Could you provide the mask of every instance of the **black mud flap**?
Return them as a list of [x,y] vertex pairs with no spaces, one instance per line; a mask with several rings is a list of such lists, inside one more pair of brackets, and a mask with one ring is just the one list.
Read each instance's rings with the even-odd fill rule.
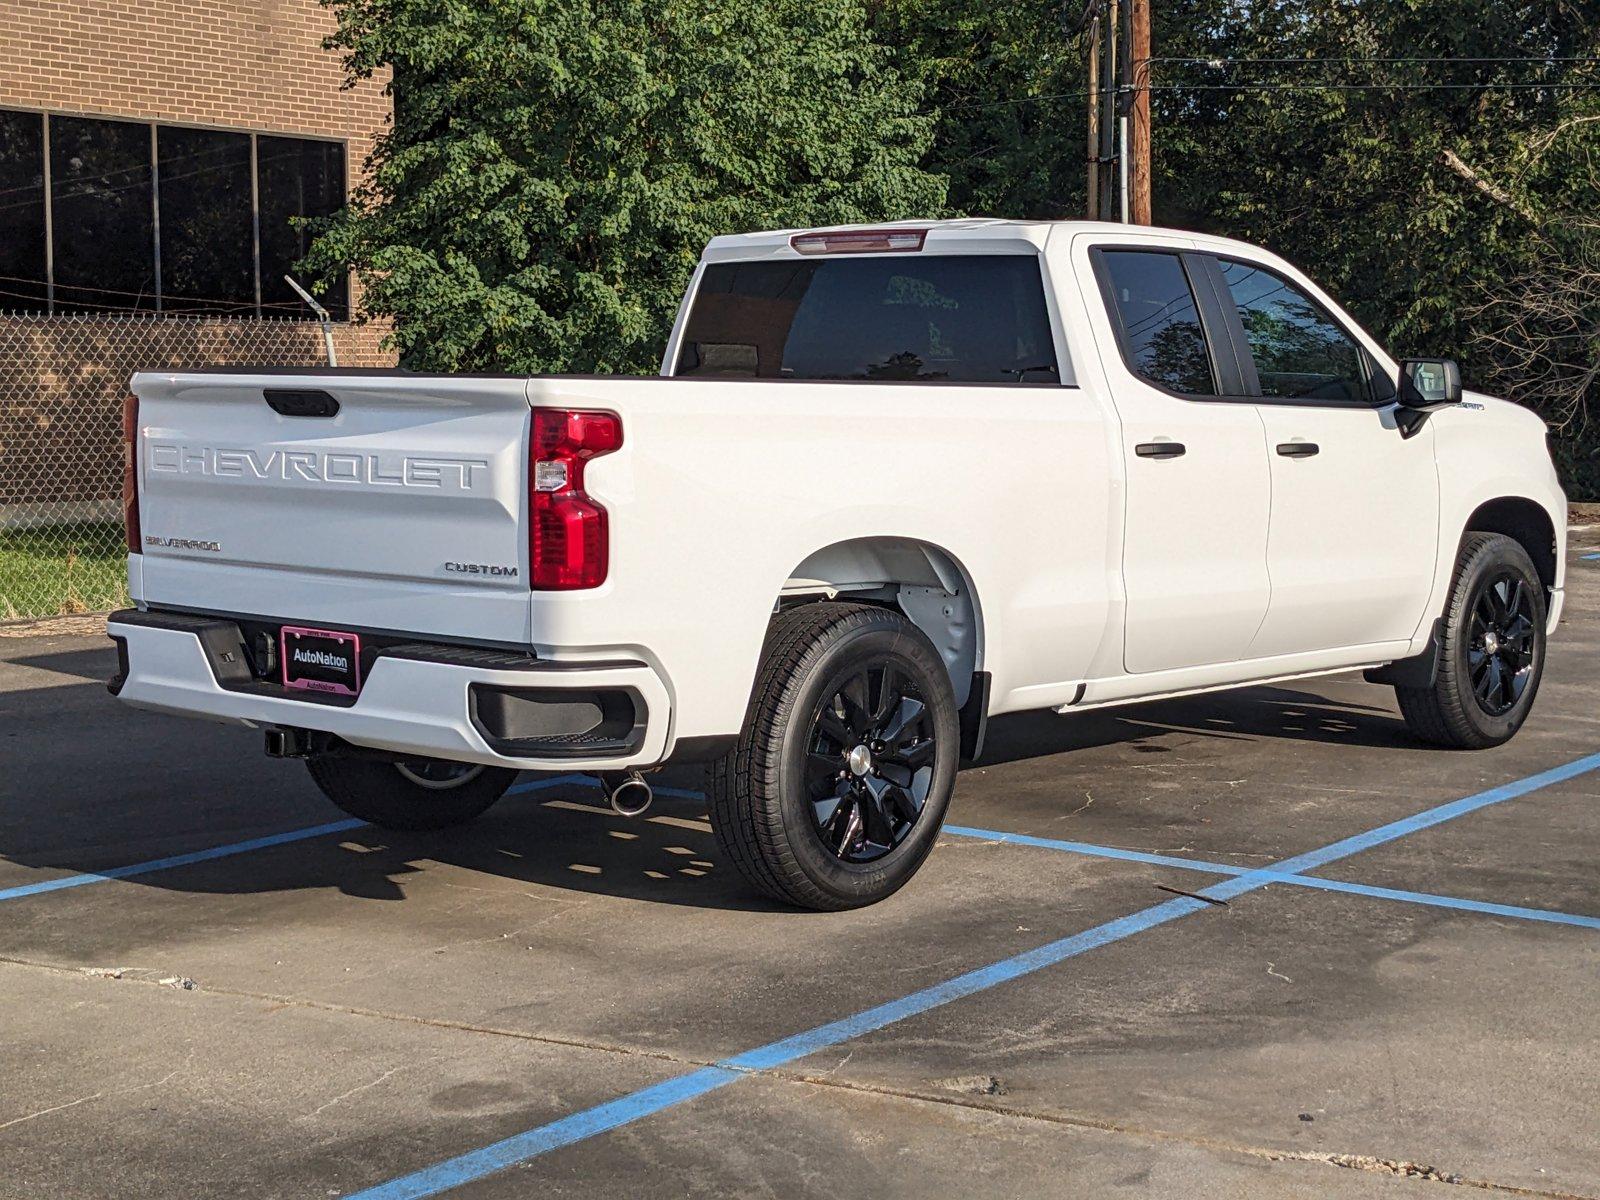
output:
[[960,756],[963,763],[972,763],[981,756],[985,739],[991,684],[991,677],[989,672],[974,672],[967,700],[959,711],[960,737]]
[[1433,687],[1437,679],[1440,657],[1442,650],[1443,618],[1434,622],[1427,648],[1421,654],[1364,671],[1364,678],[1369,682],[1412,688],[1424,689]]

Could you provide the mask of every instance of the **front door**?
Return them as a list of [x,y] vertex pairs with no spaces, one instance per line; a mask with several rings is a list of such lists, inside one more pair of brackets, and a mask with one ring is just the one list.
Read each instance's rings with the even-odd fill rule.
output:
[[1342,320],[1296,282],[1261,263],[1218,257],[1221,283],[1232,305],[1259,389],[1271,474],[1272,514],[1266,554],[1272,596],[1267,616],[1248,651],[1252,660],[1410,640],[1424,616],[1434,579],[1439,502],[1432,427],[1426,424],[1413,437],[1403,437],[1395,421],[1392,389]]
[[1234,364],[1216,355],[1216,308],[1213,296],[1196,297],[1205,280],[1194,278],[1193,256],[1171,246],[1099,245],[1081,263],[1087,297],[1100,296],[1101,306],[1090,304],[1092,326],[1107,325],[1098,341],[1119,418],[1126,476],[1123,572],[1126,599],[1124,665],[1129,673],[1150,673],[1232,662],[1244,657],[1268,609],[1267,541],[1270,483],[1262,419],[1255,403],[1228,397],[1240,389]]

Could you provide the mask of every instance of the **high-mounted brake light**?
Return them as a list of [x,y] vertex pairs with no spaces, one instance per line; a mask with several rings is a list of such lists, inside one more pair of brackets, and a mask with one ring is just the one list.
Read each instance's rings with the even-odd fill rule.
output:
[[125,529],[126,546],[129,553],[142,553],[137,470],[138,397],[129,395],[124,400],[122,420],[123,458],[122,504]]
[[615,451],[622,443],[621,419],[613,413],[534,408],[530,436],[529,505],[530,587],[535,590],[570,590],[597,587],[607,578],[609,554],[608,512],[584,491],[584,465],[591,459]]
[[790,246],[799,253],[809,255],[818,254],[864,252],[913,252],[923,250],[927,229],[875,229],[797,234],[790,237]]

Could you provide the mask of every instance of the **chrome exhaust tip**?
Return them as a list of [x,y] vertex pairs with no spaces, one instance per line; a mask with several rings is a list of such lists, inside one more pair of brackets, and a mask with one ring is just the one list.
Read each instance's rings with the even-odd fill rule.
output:
[[653,801],[653,788],[637,771],[629,773],[619,780],[607,779],[609,805],[615,813],[624,817],[638,817],[648,810]]

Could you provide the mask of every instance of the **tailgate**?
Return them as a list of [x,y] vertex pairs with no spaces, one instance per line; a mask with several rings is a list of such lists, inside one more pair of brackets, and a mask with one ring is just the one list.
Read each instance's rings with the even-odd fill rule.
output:
[[139,374],[132,383],[139,400],[138,471],[143,552],[133,571],[137,597],[149,604],[379,630],[518,643],[528,641],[525,463],[529,407],[524,379],[332,372]]

